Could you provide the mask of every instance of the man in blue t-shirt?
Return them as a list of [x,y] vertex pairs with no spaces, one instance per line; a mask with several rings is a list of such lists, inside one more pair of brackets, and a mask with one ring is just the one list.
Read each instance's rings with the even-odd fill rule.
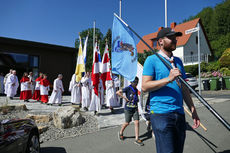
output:
[[147,58],[144,64],[142,82],[142,91],[146,92],[146,91],[150,92],[150,111],[151,113],[150,118],[155,137],[157,152],[160,153],[182,153],[185,139],[185,132],[186,128],[184,112],[183,107],[183,99],[192,113],[194,123],[193,128],[199,127],[200,121],[190,95],[189,89],[183,84],[180,81],[177,77],[181,76],[184,80],[186,77],[184,69],[182,62],[178,57],[174,57],[172,51],[176,50],[177,37],[182,35],[182,33],[171,30],[171,28],[164,28],[159,31],[157,37],[159,47],[160,45],[160,50],[157,54],[166,62],[171,65],[173,69],[168,69],[166,65],[155,55],[152,55]]
[[[132,120],[132,118],[134,119],[135,129],[135,137],[136,139],[134,143],[135,143],[138,145],[142,146],[144,145],[140,139],[139,138],[139,116],[137,103],[139,102],[138,95],[138,91],[136,87],[138,83],[139,80],[137,76],[134,81],[127,87],[123,88],[123,89],[116,92],[117,95],[125,99],[126,100],[124,112],[125,114],[125,122],[122,126],[121,130],[118,132],[118,136],[119,140],[124,140],[124,138],[123,133],[125,129],[129,124]],[[126,96],[123,96],[123,94],[124,92]]]

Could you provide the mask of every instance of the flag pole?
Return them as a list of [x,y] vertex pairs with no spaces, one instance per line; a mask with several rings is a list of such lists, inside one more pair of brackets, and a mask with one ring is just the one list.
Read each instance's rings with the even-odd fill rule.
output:
[[[198,99],[214,116],[230,131],[230,124],[220,115],[201,97],[181,76],[178,76],[178,79],[185,85],[189,88],[189,89]],[[166,62],[163,58],[159,56],[159,54],[155,53],[157,52],[153,50],[142,38],[143,37],[141,37],[124,21],[118,16],[117,15],[115,12],[114,15],[115,16],[128,28],[145,44],[163,63],[168,67],[166,68],[172,69],[172,66]]]
[[93,49],[94,51],[95,43],[95,31],[96,21],[94,19],[93,26]]
[[165,0],[165,27],[167,27],[167,0]]

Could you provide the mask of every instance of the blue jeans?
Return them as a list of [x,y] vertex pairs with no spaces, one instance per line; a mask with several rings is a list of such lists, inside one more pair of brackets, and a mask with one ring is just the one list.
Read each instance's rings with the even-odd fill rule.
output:
[[176,113],[170,113],[166,114],[151,114],[150,118],[152,126],[153,132],[154,132],[156,145],[157,153],[182,153],[183,151],[184,143],[186,134],[185,133],[186,130],[185,115]]

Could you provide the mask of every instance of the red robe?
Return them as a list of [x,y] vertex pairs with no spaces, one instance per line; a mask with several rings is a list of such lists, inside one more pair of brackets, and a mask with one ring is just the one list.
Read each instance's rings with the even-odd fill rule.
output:
[[30,81],[29,77],[25,77],[24,75],[20,81],[21,85],[20,100],[27,100],[32,98],[32,91],[29,87],[29,85],[30,84],[26,83]]
[[35,81],[36,83],[34,93],[32,99],[35,100],[39,101],[41,99],[40,90],[40,82],[42,79],[42,77],[38,77]]
[[[42,79],[40,82],[40,86],[41,84],[40,88],[41,100],[43,103],[47,103],[48,102],[48,87],[49,89],[50,82],[46,79]],[[47,91],[47,93],[44,94],[42,90],[43,90],[45,89],[43,88],[47,88],[44,90],[47,90],[46,93]]]

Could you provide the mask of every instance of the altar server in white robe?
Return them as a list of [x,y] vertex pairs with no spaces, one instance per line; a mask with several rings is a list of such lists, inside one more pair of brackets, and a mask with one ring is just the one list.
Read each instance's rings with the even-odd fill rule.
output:
[[89,78],[90,73],[88,71],[82,79],[81,78],[82,88],[82,108],[86,111],[88,111],[88,108],[90,104],[90,90],[89,88],[91,87],[89,87],[91,83],[91,79],[90,81]]
[[4,79],[4,83],[5,85],[8,77],[10,77],[8,76],[12,74],[13,69],[10,69],[9,73],[5,75]]
[[64,91],[62,80],[63,76],[62,74],[59,74],[57,78],[57,79],[54,80],[53,89],[52,93],[49,100],[48,104],[57,104],[61,105],[62,101],[62,94]]
[[32,91],[32,95],[34,93],[35,83],[35,81],[33,77],[33,72],[29,72],[29,75],[28,76],[31,82],[30,88]]
[[99,94],[101,107],[105,105],[104,98],[104,92],[103,83],[100,77],[99,82],[98,88],[99,88],[98,92]]
[[76,74],[73,74],[69,85],[69,90],[71,93],[71,98],[70,102],[73,104],[80,104],[81,100],[81,86],[80,82],[76,82]]
[[5,93],[7,97],[10,97],[10,99],[14,99],[12,98],[16,95],[19,84],[18,79],[16,75],[16,70],[14,70],[13,69],[12,74],[10,74],[7,78],[5,85]]
[[109,107],[109,108],[113,114],[113,107],[118,106],[119,106],[119,102],[117,101],[116,94],[114,90],[115,90],[114,84],[112,80],[108,80],[105,82],[106,86],[106,99],[105,97],[106,102],[106,106]]

